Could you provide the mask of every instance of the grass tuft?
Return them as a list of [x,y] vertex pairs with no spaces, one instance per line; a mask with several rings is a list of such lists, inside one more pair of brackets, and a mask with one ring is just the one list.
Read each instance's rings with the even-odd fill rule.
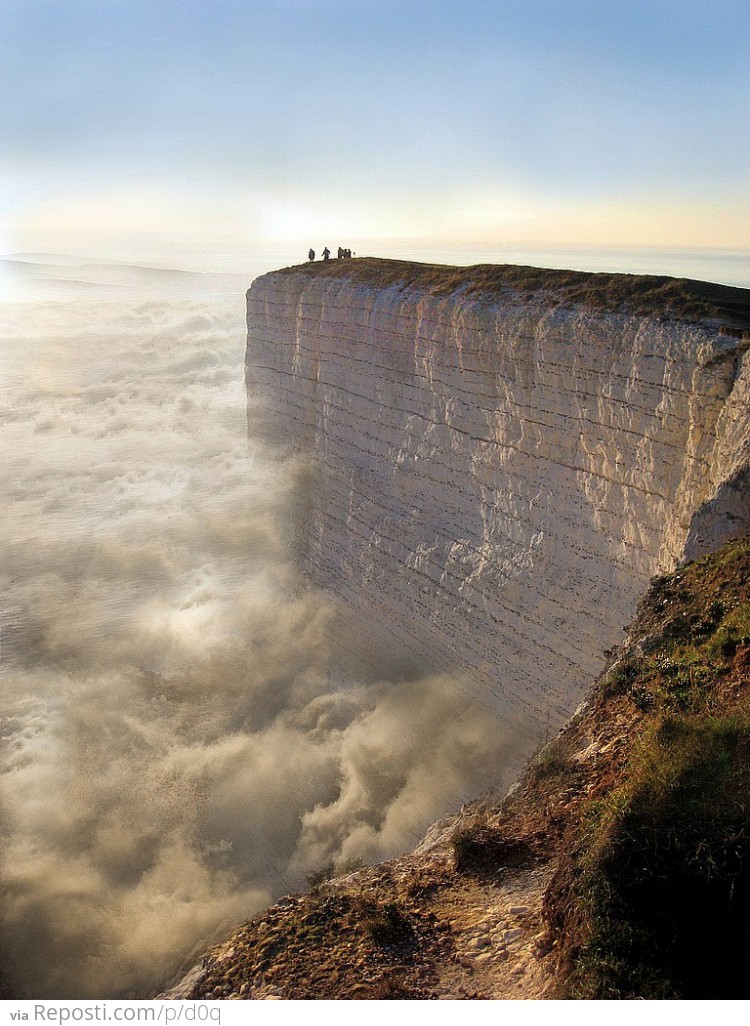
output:
[[366,933],[380,948],[400,948],[411,945],[415,938],[414,930],[409,921],[396,903],[387,903],[382,905],[376,904],[366,907],[363,918]]
[[481,874],[504,868],[510,868],[522,865],[533,859],[534,855],[527,842],[521,839],[507,836],[501,829],[490,825],[484,817],[479,817],[456,828],[451,837],[455,868],[458,872]]

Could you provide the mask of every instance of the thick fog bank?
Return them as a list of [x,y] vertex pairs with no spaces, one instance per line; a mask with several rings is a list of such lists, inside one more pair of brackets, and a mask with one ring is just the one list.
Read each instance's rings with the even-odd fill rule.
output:
[[346,646],[352,618],[323,595],[305,591],[290,564],[286,513],[306,475],[291,463],[281,467],[245,439],[243,294],[196,293],[189,296],[28,301],[4,304],[2,494],[3,697],[0,828],[3,834],[0,971],[10,992],[19,997],[141,996],[157,991],[205,942],[332,860],[381,858],[409,846],[434,819],[490,782],[504,745],[501,728],[455,678],[444,675],[389,680],[385,662],[347,680],[330,654]]

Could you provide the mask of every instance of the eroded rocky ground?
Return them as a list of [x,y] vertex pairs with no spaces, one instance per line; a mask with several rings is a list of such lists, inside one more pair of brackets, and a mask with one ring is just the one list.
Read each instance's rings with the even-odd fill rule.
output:
[[213,949],[204,963],[173,997],[226,999],[311,998],[410,999],[543,997],[552,981],[544,960],[540,929],[542,900],[550,876],[549,865],[533,863],[505,870],[485,870],[456,876],[452,855],[442,846],[417,858],[411,856],[330,882],[309,893],[288,898],[236,932],[229,940]]

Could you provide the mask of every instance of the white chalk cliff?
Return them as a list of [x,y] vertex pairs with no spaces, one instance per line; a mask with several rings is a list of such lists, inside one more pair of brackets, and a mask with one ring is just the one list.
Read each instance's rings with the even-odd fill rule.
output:
[[[552,272],[525,290],[500,277],[495,288],[472,288],[472,268],[447,288],[388,261],[344,261],[266,274],[248,292],[247,382],[252,426],[314,461],[308,489],[297,512],[305,571],[313,582],[334,592],[359,623],[363,650],[388,651],[406,667],[446,670],[502,713],[511,729],[509,773],[571,713],[604,661],[604,650],[618,643],[649,578],[750,528],[750,358],[747,331],[718,317],[668,315],[627,302],[628,283],[623,279],[613,306],[568,297]],[[734,290],[735,314],[743,308],[742,290]]]

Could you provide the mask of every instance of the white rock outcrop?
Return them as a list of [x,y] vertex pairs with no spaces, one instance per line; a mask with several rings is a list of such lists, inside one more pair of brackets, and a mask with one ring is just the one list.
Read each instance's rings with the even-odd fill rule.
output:
[[305,569],[313,582],[334,592],[359,621],[362,650],[388,651],[405,667],[452,671],[507,717],[516,738],[508,769],[517,768],[535,744],[570,715],[630,616],[649,578],[679,561],[750,527],[748,503],[750,356],[742,356],[748,338],[712,326],[555,304],[553,295],[524,299],[510,288],[495,296],[435,295],[423,287],[363,285],[338,277],[285,271],[262,276],[248,290],[247,382],[253,427],[314,458],[308,489],[297,510]]

